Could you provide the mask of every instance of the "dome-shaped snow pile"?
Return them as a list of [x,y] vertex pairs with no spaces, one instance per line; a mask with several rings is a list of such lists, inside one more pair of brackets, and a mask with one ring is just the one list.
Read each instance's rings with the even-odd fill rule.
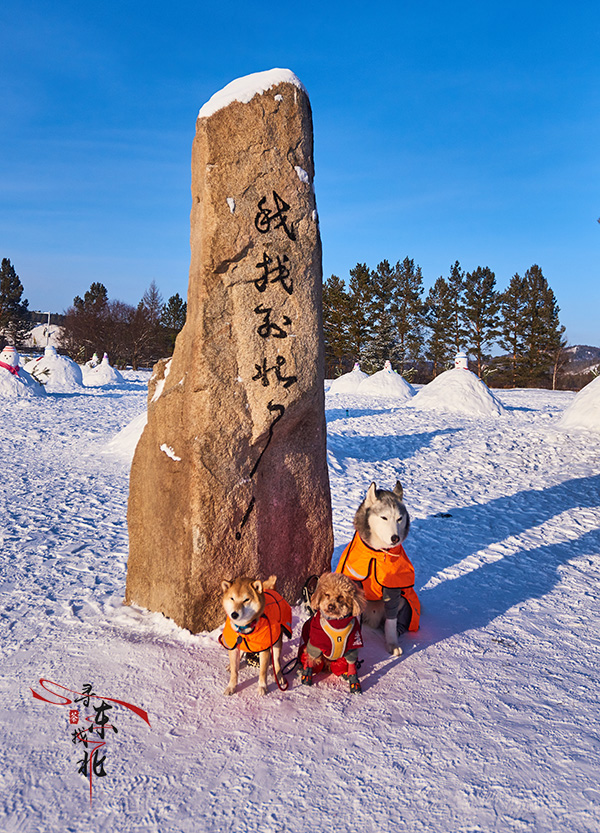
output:
[[470,371],[462,368],[455,368],[442,373],[418,392],[412,401],[413,407],[428,410],[443,410],[458,413],[477,416],[493,416],[505,414],[505,408],[483,381]]
[[109,363],[108,357],[105,352],[102,361],[94,367],[86,367],[84,374],[84,385],[90,387],[96,387],[112,385],[120,385],[124,383],[124,379],[121,373],[114,368]]
[[6,346],[0,354],[0,398],[31,398],[46,395],[43,386],[33,379],[29,373],[19,366],[19,354],[13,346]]
[[582,429],[594,431],[600,431],[600,377],[599,376],[579,391],[558,422],[561,428],[572,429]]
[[368,378],[369,375],[360,370],[359,362],[356,362],[352,371],[342,375],[334,380],[329,388],[329,393],[334,393],[353,394],[357,392],[358,387],[364,379]]
[[382,370],[375,373],[363,380],[358,388],[357,393],[361,395],[392,397],[406,401],[415,396],[415,389],[397,373],[393,370],[390,362],[386,361]]
[[37,359],[29,362],[25,365],[25,370],[31,374],[37,381],[44,385],[47,391],[51,393],[67,393],[80,392],[83,385],[82,371],[78,364],[68,357],[59,354],[54,346],[49,345],[45,348],[44,355]]

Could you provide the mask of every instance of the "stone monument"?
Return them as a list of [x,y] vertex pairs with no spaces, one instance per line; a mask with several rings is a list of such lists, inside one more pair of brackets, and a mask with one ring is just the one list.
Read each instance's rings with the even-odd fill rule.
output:
[[293,604],[308,576],[328,570],[333,547],[329,485],[326,458],[321,297],[322,285],[321,247],[313,184],[314,172],[311,108],[303,86],[290,70],[271,70],[234,81],[210,99],[199,113],[192,155],[191,260],[186,324],[177,339],[172,359],[157,364],[149,388],[147,425],[137,447],[131,469],[128,517],[130,545],[125,600],[164,614],[193,632],[215,628],[224,620],[220,602],[220,582],[243,574],[262,579],[276,573],[278,590]]

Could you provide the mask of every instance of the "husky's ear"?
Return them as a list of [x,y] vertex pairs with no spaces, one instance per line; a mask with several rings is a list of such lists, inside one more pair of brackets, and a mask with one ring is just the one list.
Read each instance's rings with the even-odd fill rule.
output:
[[231,586],[232,585],[232,581],[223,580],[221,584],[221,588],[223,593],[227,592]]
[[252,581],[251,586],[256,592],[259,596],[263,594],[263,585],[262,581],[258,580],[257,580],[253,582]]
[[364,503],[366,507],[372,506],[376,501],[376,483],[373,481],[369,487],[365,499]]
[[403,488],[399,480],[397,480],[396,484],[393,490],[393,492],[402,502],[403,498]]
[[275,589],[276,585],[277,577],[276,575],[271,575],[267,580],[263,582],[263,590]]

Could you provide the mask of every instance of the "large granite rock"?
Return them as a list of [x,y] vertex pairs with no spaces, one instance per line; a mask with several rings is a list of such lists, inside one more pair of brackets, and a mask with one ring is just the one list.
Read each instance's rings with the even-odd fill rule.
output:
[[264,579],[275,572],[279,591],[293,603],[308,575],[329,569],[333,545],[325,431],[321,305],[321,248],[313,185],[312,119],[308,96],[297,78],[287,70],[274,70],[237,80],[213,97],[200,111],[192,157],[191,259],[187,319],[171,361],[157,364],[149,390],[148,421],[132,463],[128,517],[130,541],[126,600],[165,614],[193,632],[215,628],[224,619],[220,603],[220,581],[244,574]]

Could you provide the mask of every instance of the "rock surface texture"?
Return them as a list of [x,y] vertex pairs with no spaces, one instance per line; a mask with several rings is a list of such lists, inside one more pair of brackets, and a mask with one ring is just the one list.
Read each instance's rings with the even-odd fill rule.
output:
[[265,579],[274,572],[278,589],[291,603],[297,600],[306,577],[330,569],[333,541],[326,455],[321,304],[321,249],[313,183],[312,117],[308,97],[298,79],[288,70],[274,70],[234,81],[200,110],[192,156],[191,258],[187,319],[170,361],[157,364],[149,389],[147,424],[132,462],[128,516],[130,543],[126,601],[163,613],[193,632],[215,628],[223,621],[220,581],[242,575]]

